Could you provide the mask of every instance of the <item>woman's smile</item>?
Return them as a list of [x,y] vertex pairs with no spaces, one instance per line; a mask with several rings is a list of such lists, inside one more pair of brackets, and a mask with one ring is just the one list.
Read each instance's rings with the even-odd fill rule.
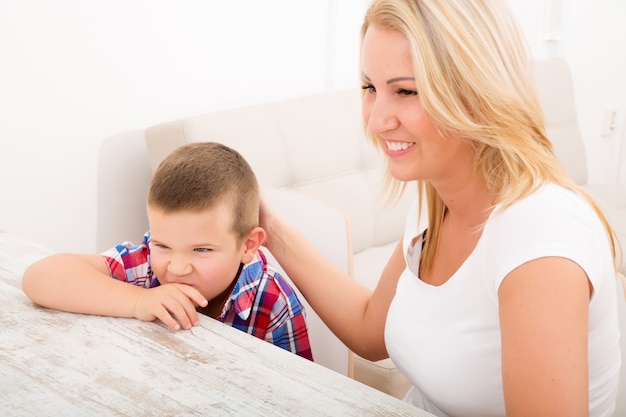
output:
[[416,144],[413,142],[409,142],[389,141],[385,141],[386,149],[391,156],[404,153],[403,151],[406,151],[413,147]]

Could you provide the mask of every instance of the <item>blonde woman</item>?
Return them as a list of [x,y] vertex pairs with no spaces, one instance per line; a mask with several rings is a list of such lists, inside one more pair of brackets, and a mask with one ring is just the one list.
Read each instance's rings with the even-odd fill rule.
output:
[[617,238],[596,205],[570,179],[555,156],[544,129],[542,112],[533,87],[531,62],[519,30],[503,0],[373,0],[362,26],[361,73],[363,89],[362,115],[369,135],[385,154],[393,191],[401,191],[403,182],[417,180],[421,191],[407,218],[405,233],[372,292],[325,261],[294,229],[262,205],[262,223],[267,232],[266,244],[328,326],[357,354],[373,360],[390,357],[414,384],[404,399],[439,416],[609,416],[614,408],[620,363],[615,283]]

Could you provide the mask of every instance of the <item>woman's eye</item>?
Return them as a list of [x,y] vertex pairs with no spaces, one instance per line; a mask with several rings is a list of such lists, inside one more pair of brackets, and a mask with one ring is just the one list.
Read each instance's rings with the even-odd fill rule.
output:
[[417,91],[406,89],[399,89],[398,92],[399,95],[404,96],[417,96]]
[[364,84],[361,88],[364,92],[371,93],[375,93],[376,91],[375,87],[371,84]]

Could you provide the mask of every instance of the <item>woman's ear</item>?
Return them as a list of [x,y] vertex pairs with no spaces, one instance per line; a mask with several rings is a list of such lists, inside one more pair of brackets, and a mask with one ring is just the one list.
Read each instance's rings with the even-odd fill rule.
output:
[[263,228],[259,227],[254,227],[244,239],[244,251],[242,255],[242,263],[246,264],[252,261],[257,252],[259,247],[261,246],[265,239],[265,232]]

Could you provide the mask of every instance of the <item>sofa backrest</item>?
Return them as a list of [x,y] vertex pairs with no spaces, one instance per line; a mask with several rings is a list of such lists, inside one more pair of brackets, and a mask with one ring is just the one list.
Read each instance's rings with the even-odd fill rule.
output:
[[360,110],[360,92],[356,89],[297,98],[194,116],[182,120],[156,125],[145,130],[146,140],[152,170],[156,169],[161,160],[174,149],[186,143],[204,141],[221,142],[239,151],[249,162],[263,187],[290,189],[331,204],[346,214],[350,221],[353,249],[357,253],[369,247],[385,245],[397,241],[402,234],[407,212],[415,187],[409,187],[400,202],[389,205],[383,196],[384,161],[382,153],[376,150],[364,133]]
[[544,115],[547,134],[553,144],[556,155],[576,183],[582,185],[587,182],[587,164],[584,145],[581,132],[578,123],[573,83],[569,67],[565,59],[560,57],[550,59],[538,60],[534,62],[534,79],[538,95]]
[[[238,150],[251,164],[262,186],[277,188],[288,188],[327,202],[344,211],[351,223],[354,253],[358,253],[370,247],[386,245],[397,240],[402,234],[408,206],[415,193],[416,187],[409,185],[403,199],[390,207],[381,196],[384,167],[384,158],[365,136],[360,111],[360,93],[358,88],[297,98],[199,115],[150,127],[145,132],[150,162],[153,170],[168,153],[185,143],[203,141],[221,142]],[[562,57],[535,61],[534,75],[540,101],[544,111],[547,133],[554,145],[556,154],[577,183],[583,184],[588,180],[584,145],[578,125],[572,80],[568,65]]]

